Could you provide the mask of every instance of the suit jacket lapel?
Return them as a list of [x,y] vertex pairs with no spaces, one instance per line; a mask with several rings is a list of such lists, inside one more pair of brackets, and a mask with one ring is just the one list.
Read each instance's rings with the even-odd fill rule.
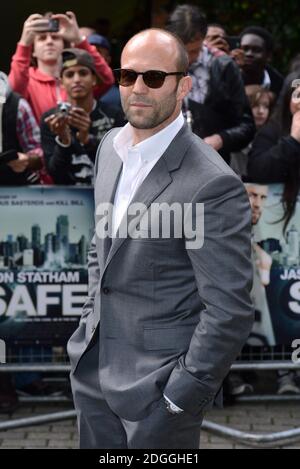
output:
[[[98,170],[98,177],[96,181],[96,199],[97,203],[108,203],[113,204],[116,190],[121,173],[122,169],[122,161],[113,148],[111,152],[105,166],[101,167],[100,163]],[[107,237],[101,240],[100,245],[99,259],[101,259],[101,270],[103,271],[109,251],[111,247],[111,237]]]

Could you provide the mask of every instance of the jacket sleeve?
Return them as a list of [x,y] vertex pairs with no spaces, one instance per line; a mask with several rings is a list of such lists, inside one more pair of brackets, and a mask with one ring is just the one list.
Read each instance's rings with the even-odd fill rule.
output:
[[105,60],[97,50],[95,46],[90,45],[85,38],[77,47],[86,50],[93,57],[96,69],[101,79],[101,84],[97,85],[94,90],[94,97],[98,98],[107,92],[114,83],[114,76],[112,70]]
[[248,175],[258,183],[274,183],[285,182],[288,176],[292,172],[294,173],[299,171],[300,159],[300,143],[291,136],[280,137],[278,129],[272,124],[268,124],[258,132],[249,155],[248,164]]
[[25,46],[18,43],[16,51],[13,57],[12,57],[10,73],[9,74],[9,82],[11,87],[13,91],[18,93],[27,100],[28,98],[28,91],[29,73],[31,57],[32,47]]
[[204,245],[199,249],[187,249],[194,272],[199,294],[205,307],[200,313],[200,319],[192,337],[187,353],[180,356],[163,391],[174,404],[193,415],[199,415],[206,407],[211,405],[233,363],[250,333],[254,319],[253,308],[250,296],[252,283],[251,242],[251,212],[248,197],[241,181],[235,175],[222,175],[216,177],[197,193],[193,201],[195,203],[204,203]]
[[53,179],[56,184],[72,184],[73,182],[68,175],[68,169],[71,163],[72,151],[72,144],[68,147],[64,147],[59,145],[55,140],[56,136],[52,133],[49,127],[45,122],[46,115],[51,115],[48,111],[47,114],[42,117],[41,124],[41,138],[42,148],[44,152],[44,157],[47,170]]
[[[219,133],[223,141],[223,145],[222,150],[227,152],[238,151],[246,147],[253,139],[256,131],[255,124],[250,106],[247,97],[245,93],[244,86],[240,72],[237,65],[231,59],[219,72],[221,75],[221,79],[219,86],[223,86],[223,92],[226,93],[226,98],[230,105],[226,111],[229,118],[228,122],[231,122],[227,128]],[[227,57],[220,57],[218,61],[224,62]]]

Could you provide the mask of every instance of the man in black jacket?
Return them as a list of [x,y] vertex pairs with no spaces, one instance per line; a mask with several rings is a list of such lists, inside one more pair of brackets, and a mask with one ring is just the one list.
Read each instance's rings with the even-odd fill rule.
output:
[[72,185],[77,184],[84,184],[91,185],[93,181],[93,169],[97,148],[104,134],[114,126],[122,126],[124,122],[123,114],[117,109],[96,101],[93,96],[93,89],[98,78],[93,59],[87,52],[79,49],[64,49],[62,56],[62,65],[61,78],[68,95],[68,102],[60,103],[57,108],[50,110],[42,116],[41,129],[42,143],[47,169],[56,184]]
[[167,29],[179,36],[184,43],[189,56],[190,66],[189,73],[193,80],[193,87],[188,99],[185,104],[188,118],[192,123],[193,131],[219,152],[226,162],[230,162],[230,153],[245,148],[253,138],[255,133],[255,126],[239,69],[233,60],[228,56],[215,57],[212,51],[203,44],[207,30],[207,21],[205,16],[198,7],[189,5],[179,5],[169,18]]
[[241,66],[243,80],[245,85],[257,84],[260,85],[274,93],[277,99],[283,86],[283,76],[274,68],[268,64],[271,58],[273,50],[273,39],[271,34],[264,28],[256,26],[249,26],[240,34],[241,44],[241,48],[244,53],[244,62]]

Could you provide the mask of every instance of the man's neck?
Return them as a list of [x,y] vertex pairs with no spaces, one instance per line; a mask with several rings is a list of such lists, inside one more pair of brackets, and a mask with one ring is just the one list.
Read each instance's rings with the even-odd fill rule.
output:
[[43,73],[50,76],[55,78],[59,78],[60,67],[59,63],[47,63],[40,61],[38,61],[38,69]]
[[133,136],[133,146],[153,136],[165,128],[169,125],[176,120],[179,115],[180,111],[178,111],[175,115],[173,114],[166,120],[156,127],[155,128],[147,129],[139,129],[132,126]]
[[89,114],[92,112],[94,104],[94,99],[92,91],[89,95],[83,98],[79,99],[74,99],[70,98],[70,101],[73,107],[79,107],[83,109]]

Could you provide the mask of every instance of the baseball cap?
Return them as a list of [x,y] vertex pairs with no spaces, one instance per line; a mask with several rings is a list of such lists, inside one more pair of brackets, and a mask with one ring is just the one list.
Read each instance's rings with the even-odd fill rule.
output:
[[111,47],[110,43],[107,38],[99,34],[92,34],[86,38],[91,45],[102,47],[108,50],[109,51],[111,51]]
[[75,48],[71,48],[62,50],[62,62],[61,75],[65,69],[73,66],[80,65],[84,66],[92,70],[97,77],[100,78],[96,69],[94,61],[92,56],[86,51],[81,49]]

